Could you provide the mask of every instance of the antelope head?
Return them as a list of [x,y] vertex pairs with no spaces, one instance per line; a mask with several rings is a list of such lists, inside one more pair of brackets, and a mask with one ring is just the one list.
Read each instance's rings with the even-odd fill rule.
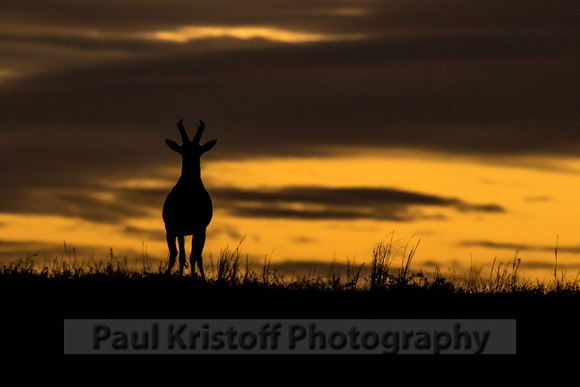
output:
[[167,139],[165,141],[170,148],[181,155],[184,160],[199,160],[201,155],[213,148],[217,141],[215,139],[207,142],[200,146],[200,139],[205,127],[204,121],[200,120],[200,125],[192,141],[190,141],[181,119],[177,125],[180,133],[183,144],[179,145],[174,141]]

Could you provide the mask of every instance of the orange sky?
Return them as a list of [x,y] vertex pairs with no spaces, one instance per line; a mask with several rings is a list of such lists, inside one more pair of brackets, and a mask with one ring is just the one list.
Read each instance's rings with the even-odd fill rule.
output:
[[[445,197],[461,198],[470,203],[501,203],[506,212],[491,213],[465,212],[450,208],[415,206],[409,212],[422,218],[411,223],[364,219],[344,220],[261,219],[232,216],[220,207],[220,201],[214,198],[215,216],[208,230],[206,252],[215,258],[224,247],[235,248],[244,236],[242,250],[259,266],[266,256],[274,262],[291,260],[369,263],[373,247],[380,241],[389,242],[393,231],[397,248],[415,244],[421,240],[413,268],[430,272],[435,264],[445,271],[452,269],[461,275],[473,264],[475,269],[482,268],[485,275],[494,258],[505,263],[512,260],[517,249],[522,260],[521,273],[531,277],[551,278],[554,265],[553,248],[559,243],[559,266],[573,278],[578,269],[580,250],[575,221],[580,214],[580,209],[577,204],[579,160],[546,160],[547,164],[558,162],[559,171],[534,169],[523,164],[511,167],[482,163],[475,160],[445,158],[435,154],[424,154],[419,158],[400,150],[391,156],[371,155],[352,155],[348,157],[256,159],[243,162],[219,161],[204,163],[204,180],[209,191],[235,186],[241,189],[262,191],[291,186],[358,187],[390,187],[415,192],[428,192]],[[151,210],[147,216],[124,220],[123,224],[98,224],[80,219],[54,216],[4,215],[2,231],[5,240],[23,242],[22,251],[40,254],[39,261],[65,255],[62,240],[74,247],[81,260],[91,256],[107,258],[111,246],[117,256],[139,261],[145,248],[150,258],[165,259],[167,254],[165,242],[152,236],[164,230],[159,211]],[[173,182],[168,179],[121,180],[112,184],[131,187],[157,187],[169,190]],[[42,243],[37,248],[30,240],[59,246],[43,254]],[[142,234],[127,232],[129,227],[150,231],[152,235],[149,239]],[[179,166],[168,167],[167,175],[178,175]]]
[[165,196],[179,176],[180,160],[165,144],[164,138],[178,139],[176,124],[181,118],[191,131],[200,117],[206,122],[205,140],[218,138],[217,146],[203,158],[202,177],[214,200],[215,214],[207,233],[206,256],[216,257],[222,248],[236,246],[243,237],[242,249],[259,265],[266,255],[275,261],[369,262],[374,245],[394,234],[399,246],[421,242],[414,262],[416,268],[467,271],[471,265],[490,265],[494,258],[507,263],[519,249],[523,272],[540,278],[552,276],[556,241],[559,247],[558,262],[572,280],[580,270],[580,235],[575,224],[579,216],[580,148],[579,114],[580,7],[572,2],[541,4],[516,1],[479,4],[460,1],[397,1],[283,2],[245,1],[194,5],[190,2],[95,2],[79,3],[57,0],[48,8],[29,9],[18,2],[7,2],[0,18],[2,64],[0,70],[0,182],[0,263],[36,254],[39,260],[63,256],[65,241],[82,257],[107,258],[111,247],[117,256],[137,261],[145,248],[152,258],[164,260],[167,256],[160,210]]

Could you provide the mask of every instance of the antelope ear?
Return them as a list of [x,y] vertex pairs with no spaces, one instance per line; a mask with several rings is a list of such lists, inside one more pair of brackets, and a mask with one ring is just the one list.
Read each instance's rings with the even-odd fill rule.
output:
[[181,153],[181,146],[179,145],[174,141],[167,139],[165,141],[170,148],[176,152]]
[[212,140],[207,142],[201,147],[202,149],[202,153],[204,153],[212,149],[215,145],[217,141],[218,140]]

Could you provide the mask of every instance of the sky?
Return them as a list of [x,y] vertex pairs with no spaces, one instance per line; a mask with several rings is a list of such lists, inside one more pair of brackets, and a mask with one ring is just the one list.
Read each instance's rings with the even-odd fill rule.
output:
[[58,0],[34,3],[4,0],[0,18],[0,263],[35,255],[40,262],[73,253],[82,258],[106,259],[110,253],[137,261],[145,255],[158,260],[168,259],[161,210],[165,197],[180,175],[181,160],[166,146],[164,139],[180,140],[176,124],[181,118],[191,137],[201,118],[207,124],[202,141],[217,139],[217,145],[202,157],[202,178],[214,201],[214,217],[209,227],[204,256],[216,260],[221,250],[238,246],[255,262],[352,262],[369,264],[375,244],[393,239],[400,249],[420,243],[412,265],[417,269],[464,272],[521,257],[520,273],[552,277],[558,248],[558,270],[573,280],[580,269],[579,195],[580,171],[580,3],[572,1],[362,0],[305,1],[247,0],[236,1]]

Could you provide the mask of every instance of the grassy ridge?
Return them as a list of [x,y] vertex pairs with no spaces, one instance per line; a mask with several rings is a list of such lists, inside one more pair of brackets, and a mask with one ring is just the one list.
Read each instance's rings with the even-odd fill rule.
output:
[[[402,249],[394,248],[392,239],[389,243],[380,243],[375,246],[370,265],[362,264],[358,265],[347,260],[343,270],[337,273],[317,274],[314,269],[303,275],[293,271],[283,273],[267,259],[257,268],[240,249],[240,245],[232,250],[228,248],[222,250],[215,261],[211,255],[205,270],[207,279],[205,286],[220,285],[269,289],[335,291],[382,291],[407,289],[437,291],[448,293],[469,294],[518,293],[543,294],[561,292],[572,294],[580,293],[580,279],[567,280],[563,274],[559,278],[555,268],[553,281],[534,281],[524,278],[518,274],[520,259],[515,256],[512,262],[493,262],[489,274],[471,269],[467,275],[463,277],[443,273],[438,269],[433,273],[427,274],[420,270],[412,270],[411,265],[420,241],[414,246],[406,246]],[[0,279],[17,278],[91,279],[100,278],[124,280],[157,279],[178,279],[177,274],[167,276],[163,274],[166,262],[143,255],[141,268],[131,267],[126,259],[117,259],[111,248],[109,260],[101,261],[90,259],[85,261],[77,259],[76,254],[68,249],[65,243],[65,255],[41,264],[32,256],[14,261],[0,267]],[[197,275],[184,275],[180,280],[189,279],[196,282],[200,282]]]
[[[465,277],[445,275],[438,271],[429,275],[412,269],[411,264],[418,245],[405,249],[396,249],[389,243],[376,245],[370,264],[357,265],[348,261],[343,272],[325,275],[282,272],[267,259],[255,267],[240,249],[224,249],[216,259],[207,259],[206,283],[193,276],[163,275],[166,262],[145,257],[140,268],[131,268],[126,259],[118,259],[112,254],[107,261],[79,261],[74,254],[40,264],[32,256],[0,267],[0,292],[3,296],[2,310],[5,316],[5,332],[16,332],[17,348],[22,346],[22,338],[28,338],[27,346],[36,348],[36,355],[51,356],[62,354],[62,338],[54,332],[62,332],[62,319],[130,319],[134,318],[197,319],[470,319],[517,319],[517,353],[538,360],[538,354],[566,353],[574,343],[580,343],[577,312],[580,308],[579,281],[564,281],[555,277],[550,283],[525,281],[518,273],[519,260],[506,263],[495,262],[489,273],[480,273],[473,270]],[[40,336],[28,334],[40,328],[45,334]]]

